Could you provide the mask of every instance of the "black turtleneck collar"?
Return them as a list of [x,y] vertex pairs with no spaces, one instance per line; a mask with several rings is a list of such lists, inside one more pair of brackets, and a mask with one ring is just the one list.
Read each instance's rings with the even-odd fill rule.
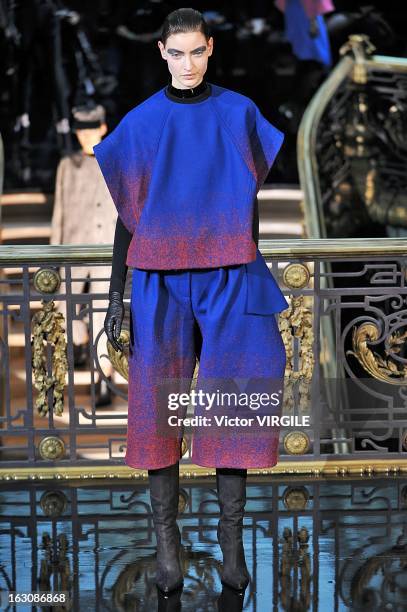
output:
[[200,102],[208,98],[211,94],[211,88],[210,84],[203,80],[199,85],[194,88],[182,89],[177,88],[172,85],[170,81],[165,89],[165,93],[168,98],[175,102],[182,103],[195,103]]

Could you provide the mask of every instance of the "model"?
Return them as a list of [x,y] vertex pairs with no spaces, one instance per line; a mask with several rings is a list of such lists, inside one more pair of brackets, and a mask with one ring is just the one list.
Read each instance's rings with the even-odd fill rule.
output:
[[[163,389],[184,389],[191,383],[197,355],[200,370],[196,388],[207,388],[215,382],[228,389],[242,380],[258,380],[264,388],[282,387],[286,356],[275,314],[289,307],[257,247],[258,237],[257,195],[282,144],[283,134],[264,119],[254,102],[243,95],[207,82],[204,77],[213,48],[213,39],[201,14],[193,9],[178,9],[166,17],[158,47],[171,75],[170,83],[129,112],[112,133],[93,149],[119,215],[115,234],[109,306],[105,321],[106,334],[116,350],[122,349],[119,339],[124,312],[123,296],[127,267],[132,267],[132,278],[127,447],[125,461],[127,465],[148,470],[152,511],[157,541],[156,585],[166,593],[183,584],[180,556],[180,533],[177,523],[182,427],[165,426],[168,408],[163,401]],[[222,582],[239,590],[246,587],[250,579],[245,560],[242,535],[247,469],[274,466],[278,456],[278,429],[250,432],[237,428],[197,426],[193,433],[191,460],[198,465],[215,467],[220,513],[218,536],[223,555]],[[236,406],[224,410],[228,415],[247,414],[247,408]],[[207,406],[197,405],[194,415],[207,415]],[[278,414],[282,404],[268,408],[268,414]]]
[[[73,154],[63,157],[57,168],[54,202],[51,226],[50,244],[111,244],[115,231],[118,216],[94,156],[93,148],[107,132],[107,126],[105,122],[105,109],[100,105],[89,105],[73,108],[73,127],[81,149]],[[99,332],[103,332],[105,300],[94,300],[92,304],[92,338],[94,343],[98,367],[104,376],[98,373],[95,388],[95,406],[99,407],[111,404],[111,390],[109,386],[113,372],[112,363],[106,358],[106,348],[105,335],[98,343]],[[110,274],[110,266],[83,265],[71,267],[71,293],[80,294],[84,292],[88,276],[90,293],[105,293],[109,288],[109,280],[96,280],[100,278],[108,278]],[[75,315],[72,319],[72,331],[75,366],[85,365],[89,354],[89,323],[78,316],[80,304],[75,304]],[[65,299],[57,303],[56,310],[66,317],[67,303]],[[87,215],[95,221],[90,227],[82,222]],[[65,282],[61,282],[60,292],[66,294]]]

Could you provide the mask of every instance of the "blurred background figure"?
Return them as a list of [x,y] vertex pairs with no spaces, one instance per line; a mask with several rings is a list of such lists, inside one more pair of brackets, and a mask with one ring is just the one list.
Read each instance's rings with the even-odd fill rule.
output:
[[[62,158],[58,166],[56,180],[54,206],[52,219],[50,244],[113,244],[117,213],[108,190],[99,170],[93,152],[93,146],[100,142],[107,131],[104,108],[100,105],[87,105],[73,109],[73,125],[81,150]],[[107,293],[109,288],[110,266],[84,266],[72,269],[72,279],[82,278],[72,283],[72,294],[81,294],[88,285],[89,293]],[[106,341],[103,331],[105,312],[95,310],[92,317],[93,327],[93,342],[98,363],[107,380],[111,380],[112,367],[107,357]],[[73,325],[74,360],[76,366],[86,365],[89,357],[89,321],[82,318],[74,318]],[[111,391],[107,381],[99,376],[96,385],[96,407],[111,404]],[[105,300],[93,300],[93,309],[104,309]],[[66,316],[66,303],[61,301],[56,308]],[[105,281],[96,281],[97,278],[105,278]],[[103,333],[98,342],[99,332]],[[65,292],[65,287],[61,287],[61,292]],[[80,313],[76,310],[75,317]]]
[[276,0],[276,6],[284,13],[285,21],[285,35],[287,39],[291,44],[293,52],[299,60],[313,60],[329,67],[332,63],[329,39],[323,16],[323,14],[334,11],[335,8],[331,0]]
[[[323,15],[334,10],[332,0],[275,0],[274,6],[281,11],[283,17],[284,39],[291,52],[288,56],[282,50],[279,57],[286,58],[286,62],[290,75],[288,89],[285,94],[285,98],[279,106],[279,112],[284,118],[281,127],[286,135],[286,142],[290,150],[295,151],[298,130],[304,112],[311,99],[328,74],[333,65],[330,41]],[[289,156],[289,165],[291,169],[289,183],[299,179],[296,175],[296,157]]]
[[275,5],[284,13],[285,31],[285,37],[291,45],[292,52],[299,61],[296,80],[298,94],[304,103],[308,102],[332,65],[331,51],[329,38],[323,15],[335,9],[331,0],[276,0]]

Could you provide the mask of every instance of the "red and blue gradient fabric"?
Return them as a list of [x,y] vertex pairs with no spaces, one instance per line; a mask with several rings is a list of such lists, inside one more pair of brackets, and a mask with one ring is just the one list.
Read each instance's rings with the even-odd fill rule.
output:
[[163,88],[128,113],[110,135],[94,148],[94,152],[120,217],[127,228],[133,235],[129,248],[126,262],[129,267],[153,270],[172,270],[216,267],[251,262],[256,260],[256,245],[252,236],[252,228],[255,196],[265,180],[283,141],[284,135],[264,118],[252,100],[228,89],[210,84],[212,94],[202,101],[191,104],[180,104],[167,97]]
[[[192,460],[194,464],[211,467],[259,468],[274,466],[278,459],[279,427],[253,427],[242,431],[241,427],[219,427],[214,419],[215,407],[208,410],[200,404],[194,408],[196,416],[212,417],[212,425],[198,424],[187,430],[177,423],[167,424],[170,416],[185,417],[186,408],[172,413],[168,402],[169,392],[189,392],[197,355],[200,361],[196,389],[228,391],[248,381],[251,392],[280,392],[279,405],[263,407],[262,415],[281,415],[286,358],[285,349],[274,314],[276,304],[268,299],[267,294],[274,291],[274,280],[258,250],[255,262],[211,269],[168,271],[133,270],[132,279],[127,446],[125,463],[133,468],[154,469],[174,464],[180,459],[180,446],[183,433],[192,436]],[[258,412],[234,405],[218,409],[216,415],[254,417]],[[261,289],[248,295],[248,278],[258,276]],[[280,309],[286,306],[280,301]]]

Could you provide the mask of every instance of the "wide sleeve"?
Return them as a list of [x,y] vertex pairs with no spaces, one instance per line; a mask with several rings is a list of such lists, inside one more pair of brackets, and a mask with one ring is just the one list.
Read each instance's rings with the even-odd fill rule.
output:
[[112,132],[93,148],[95,156],[120,218],[126,229],[133,235],[138,219],[138,209],[137,204],[140,187],[138,175],[142,174],[138,158],[134,151],[133,134],[134,129],[128,114]]
[[251,163],[252,167],[257,183],[257,189],[260,189],[266,179],[269,172],[282,145],[284,138],[284,134],[269,122],[261,113],[259,109],[255,105],[254,112],[254,124],[252,127],[250,135]]

